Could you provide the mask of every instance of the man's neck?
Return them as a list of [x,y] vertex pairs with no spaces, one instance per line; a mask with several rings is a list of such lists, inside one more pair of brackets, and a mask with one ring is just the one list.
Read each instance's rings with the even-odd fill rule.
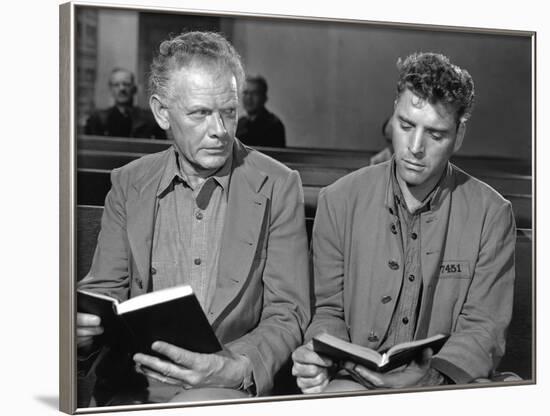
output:
[[415,186],[411,186],[404,181],[397,173],[396,175],[396,179],[406,204],[408,210],[411,214],[416,212],[424,203],[425,199],[427,198],[437,185],[445,171],[444,169],[441,174],[428,182]]
[[207,179],[215,174],[219,169],[215,169],[207,171],[208,170],[199,170],[195,169],[191,166],[186,163],[181,166],[181,171],[187,180],[188,184],[193,190],[202,185]]
[[209,178],[216,175],[220,171],[224,168],[228,162],[226,160],[225,164],[220,167],[209,170],[199,168],[194,166],[186,160],[180,155],[178,155],[178,162],[180,171],[185,178],[188,184],[193,190],[201,186]]

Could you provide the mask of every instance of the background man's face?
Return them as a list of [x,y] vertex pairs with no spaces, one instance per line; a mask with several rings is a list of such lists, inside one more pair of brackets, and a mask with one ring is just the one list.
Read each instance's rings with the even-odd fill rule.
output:
[[134,95],[136,92],[136,87],[133,81],[132,74],[126,71],[118,71],[113,73],[110,79],[109,84],[112,96],[113,96],[116,105],[128,105],[132,104]]
[[245,83],[245,87],[243,91],[243,106],[245,110],[248,114],[255,114],[265,105],[266,98],[259,86],[258,83],[248,81]]
[[397,100],[391,122],[392,139],[396,161],[396,175],[411,188],[431,190],[439,180],[450,157],[461,146],[463,129],[458,133],[456,115],[446,107],[440,104],[433,105],[426,101],[421,99],[409,90],[405,90]]
[[168,110],[169,123],[177,146],[183,158],[184,168],[188,168],[197,173],[212,173],[221,167],[231,154],[237,124],[238,92],[236,78],[229,69],[208,65],[195,64],[189,67],[180,69],[172,74],[170,81],[171,100]]

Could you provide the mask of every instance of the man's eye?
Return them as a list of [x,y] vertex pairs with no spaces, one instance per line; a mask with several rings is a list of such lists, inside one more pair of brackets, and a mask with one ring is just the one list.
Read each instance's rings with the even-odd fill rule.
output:
[[432,139],[436,141],[440,141],[443,137],[444,136],[440,133],[435,132],[431,132],[430,135]]
[[197,119],[203,118],[207,116],[211,113],[209,110],[197,110],[192,112],[188,115],[191,117]]
[[236,109],[234,108],[230,108],[232,109],[228,109],[222,110],[222,113],[224,116],[231,117],[235,116],[236,112]]
[[400,124],[401,129],[405,131],[408,131],[412,129],[412,126],[408,124]]

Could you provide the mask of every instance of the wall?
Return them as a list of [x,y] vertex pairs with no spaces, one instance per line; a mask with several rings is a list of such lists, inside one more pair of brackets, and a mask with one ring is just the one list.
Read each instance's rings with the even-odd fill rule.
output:
[[[531,158],[531,39],[526,37],[399,28],[370,24],[323,22],[238,17],[220,19],[219,28],[227,34],[243,58],[247,72],[264,74],[269,84],[268,108],[280,116],[286,125],[288,146],[374,150],[385,146],[380,131],[382,122],[391,114],[397,74],[395,64],[398,58],[415,51],[434,51],[443,53],[471,73],[476,84],[476,106],[460,154],[527,158]],[[177,27],[192,27],[208,17],[190,17],[158,14],[147,19],[131,11],[101,10],[99,18],[98,76],[95,94],[97,107],[110,104],[107,82],[110,69],[116,65],[123,65],[137,72],[140,85],[139,104],[146,107],[145,74],[150,59],[151,39],[154,33],[172,31]],[[158,29],[141,27],[147,22],[157,22]]]
[[[112,101],[108,86],[108,83],[111,70],[115,67],[123,67],[130,70],[136,74],[138,66],[138,12],[129,10],[120,10],[100,9],[98,16],[98,68],[95,93],[95,104],[96,108],[102,108],[112,105]],[[144,86],[138,84],[138,88],[143,88]]]
[[476,84],[477,98],[475,111],[469,125],[466,141],[460,153],[467,155],[486,155],[531,158],[531,55],[530,38],[524,37],[399,29],[372,25],[323,22],[282,21],[256,18],[235,21],[232,41],[243,56],[248,72],[264,74],[270,86],[268,107],[282,118],[287,129],[287,141],[290,146],[357,149],[373,150],[383,146],[380,130],[382,121],[391,114],[397,73],[395,65],[397,59],[415,51],[434,51],[446,54],[456,63],[470,71]]

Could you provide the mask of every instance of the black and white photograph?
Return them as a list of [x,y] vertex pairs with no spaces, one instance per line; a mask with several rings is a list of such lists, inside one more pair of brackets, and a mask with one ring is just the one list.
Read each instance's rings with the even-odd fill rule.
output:
[[72,388],[62,393],[75,409],[112,410],[161,405],[226,404],[269,398],[295,399],[474,387],[523,385],[535,383],[533,335],[533,92],[534,32],[452,28],[350,20],[292,18],[67,3],[60,6],[61,28],[73,35],[74,106],[73,145],[76,150],[74,206],[61,207],[75,213],[76,273],[67,288],[75,313]]
[[[157,1],[141,3],[57,2],[58,38],[43,34],[58,44],[57,77],[58,123],[44,124],[42,139],[51,141],[52,151],[42,142],[34,152],[55,155],[57,187],[49,189],[47,172],[31,158],[28,167],[36,176],[20,189],[35,195],[32,212],[22,198],[18,206],[29,228],[38,220],[50,231],[36,232],[37,242],[48,254],[12,259],[31,268],[41,300],[23,308],[23,282],[20,278],[8,317],[22,312],[17,326],[33,338],[26,342],[16,334],[5,355],[16,364],[17,352],[38,362],[9,373],[15,402],[26,385],[42,385],[31,400],[45,411],[69,414],[239,414],[407,412],[415,414],[517,413],[540,395],[544,376],[540,302],[543,288],[536,260],[543,232],[536,213],[541,155],[541,83],[540,18],[491,17],[486,8],[466,19],[464,11],[427,13],[420,2],[409,12],[404,1],[391,6],[333,8],[282,4],[258,5]],[[36,37],[33,66],[40,72],[40,40]],[[58,234],[47,243],[41,242],[52,230]],[[26,131],[40,125],[27,119]]]

